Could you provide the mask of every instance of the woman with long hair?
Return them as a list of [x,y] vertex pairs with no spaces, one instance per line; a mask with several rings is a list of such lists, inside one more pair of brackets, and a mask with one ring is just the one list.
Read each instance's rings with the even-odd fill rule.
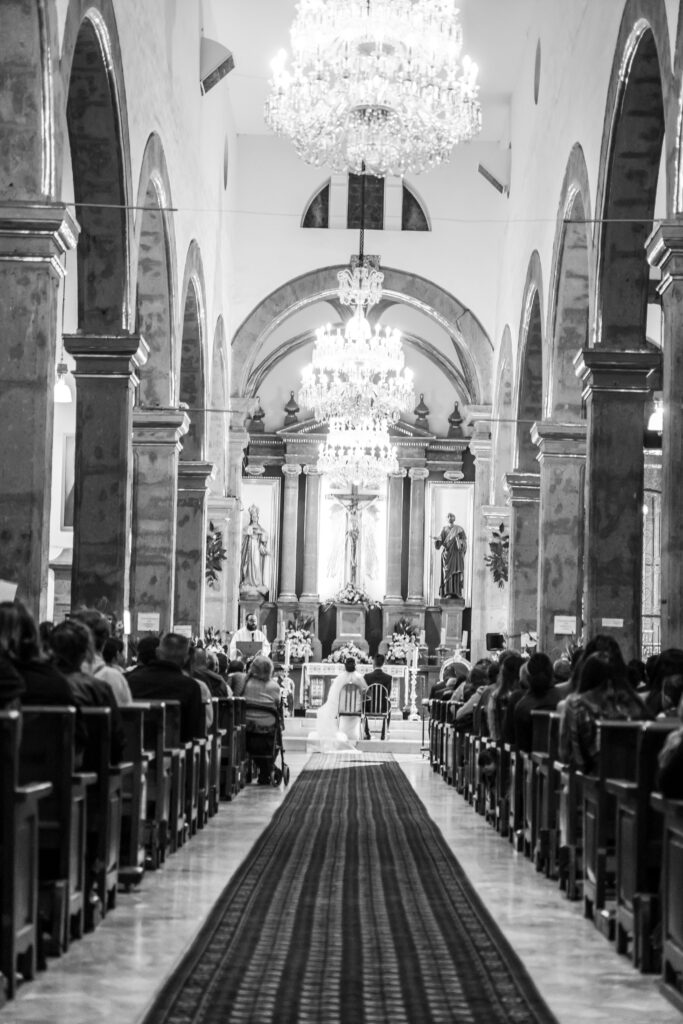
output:
[[353,748],[361,734],[358,730],[358,737],[349,736],[340,728],[339,711],[339,700],[345,686],[352,686],[358,688],[362,699],[367,689],[367,685],[363,677],[356,669],[356,663],[354,658],[348,657],[344,664],[344,668],[335,678],[332,683],[326,700],[317,713],[315,731],[309,734],[309,740],[318,743],[322,751],[330,751]]

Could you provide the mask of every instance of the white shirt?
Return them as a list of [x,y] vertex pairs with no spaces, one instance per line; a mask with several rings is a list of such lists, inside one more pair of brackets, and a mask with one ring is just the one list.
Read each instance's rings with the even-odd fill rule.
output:
[[271,646],[264,632],[258,629],[251,630],[244,626],[234,633],[230,641],[229,650],[229,659],[235,660],[238,645],[240,642],[251,643],[262,643],[261,653],[266,656],[270,654]]

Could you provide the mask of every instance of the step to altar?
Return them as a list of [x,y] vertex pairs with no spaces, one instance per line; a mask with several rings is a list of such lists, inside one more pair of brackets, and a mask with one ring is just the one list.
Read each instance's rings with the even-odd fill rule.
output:
[[[399,754],[419,754],[427,742],[427,722],[425,721],[423,734],[422,721],[413,722],[400,719],[393,721],[386,740],[375,738],[360,741],[357,746],[358,750],[369,752],[379,752]],[[286,718],[285,723],[284,743],[285,751],[313,751],[316,743],[308,741],[308,735],[315,730],[315,717],[312,715],[305,718]]]

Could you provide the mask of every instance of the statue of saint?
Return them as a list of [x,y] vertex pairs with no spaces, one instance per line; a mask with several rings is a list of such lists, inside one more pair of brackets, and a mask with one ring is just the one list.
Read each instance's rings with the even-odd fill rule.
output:
[[441,550],[441,580],[439,592],[441,597],[462,597],[464,585],[464,557],[467,550],[467,538],[464,529],[456,524],[455,515],[451,512],[447,516],[447,523],[441,531],[440,535],[434,538],[436,550]]
[[262,594],[267,596],[268,589],[265,583],[265,559],[270,553],[268,549],[268,535],[265,529],[259,524],[259,507],[252,504],[248,509],[250,520],[243,533],[241,549],[241,573],[240,582],[242,588],[255,590]]

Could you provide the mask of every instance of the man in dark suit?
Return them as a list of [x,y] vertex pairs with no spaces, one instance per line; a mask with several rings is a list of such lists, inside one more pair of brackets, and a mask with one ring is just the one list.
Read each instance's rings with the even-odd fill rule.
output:
[[203,737],[206,733],[206,719],[201,685],[185,671],[189,661],[190,643],[189,639],[179,634],[169,633],[162,638],[157,650],[157,658],[139,666],[127,676],[132,695],[136,701],[155,700],[178,700],[181,707],[181,740],[186,743],[196,737]]
[[[368,686],[375,684],[381,685],[386,690],[386,704],[383,703],[387,711],[387,730],[390,723],[392,679],[391,675],[383,671],[382,668],[385,662],[385,656],[381,654],[376,654],[374,658],[374,670],[363,677]],[[370,738],[369,728],[366,719],[365,731],[366,735],[366,740]]]

